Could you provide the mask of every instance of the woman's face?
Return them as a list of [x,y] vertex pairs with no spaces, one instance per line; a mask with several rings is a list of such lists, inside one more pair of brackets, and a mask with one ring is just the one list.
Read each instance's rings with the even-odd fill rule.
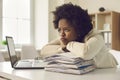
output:
[[67,40],[68,42],[73,41],[77,39],[77,34],[73,26],[72,28],[71,26],[66,19],[61,19],[60,21],[59,19],[58,27],[58,31],[60,35],[60,38],[62,41]]

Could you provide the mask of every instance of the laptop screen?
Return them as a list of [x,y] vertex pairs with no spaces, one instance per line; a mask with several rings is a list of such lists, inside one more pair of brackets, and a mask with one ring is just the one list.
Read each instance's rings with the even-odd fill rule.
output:
[[18,60],[17,57],[15,50],[14,43],[14,41],[12,37],[10,37],[6,36],[7,45],[8,49],[8,51],[10,58],[12,66],[13,66],[16,61]]

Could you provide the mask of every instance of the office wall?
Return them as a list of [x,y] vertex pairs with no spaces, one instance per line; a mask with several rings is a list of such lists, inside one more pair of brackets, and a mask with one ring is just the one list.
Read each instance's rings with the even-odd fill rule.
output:
[[2,12],[1,14],[2,10],[2,0],[0,0],[0,42],[2,39],[2,26],[1,28],[2,24]]
[[40,48],[48,42],[48,0],[34,0],[34,11],[33,9],[34,13],[33,12],[34,16],[34,21],[33,19],[34,23],[34,31],[35,29],[34,33],[35,37],[34,35],[35,40],[34,40],[36,48]]
[[87,11],[90,13],[98,12],[98,9],[101,7],[103,7],[107,10],[111,11],[115,11],[120,12],[120,6],[119,8],[120,2],[120,0],[79,0],[79,5],[84,8],[89,10]]

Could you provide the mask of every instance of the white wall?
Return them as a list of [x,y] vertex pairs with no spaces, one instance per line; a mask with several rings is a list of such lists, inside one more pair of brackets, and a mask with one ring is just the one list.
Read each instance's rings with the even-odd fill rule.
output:
[[[2,12],[1,14],[2,10],[2,0],[0,0],[0,42],[2,41],[2,26],[1,28],[2,24]],[[0,44],[0,50],[2,47],[2,45]]]
[[101,7],[103,7],[107,10],[120,12],[120,5],[119,7],[120,3],[120,0],[79,0],[79,4],[82,8],[87,9],[88,9],[89,14],[90,13],[99,12],[98,9]]
[[1,14],[2,10],[2,0],[0,0],[0,34],[1,38],[0,36],[0,42],[2,39],[2,26],[1,28],[2,24],[2,12]]
[[64,0],[64,3],[69,3],[72,2],[70,3],[75,4],[79,5],[79,0]]
[[35,36],[35,42],[36,48],[40,48],[44,46],[42,45],[45,45],[48,41],[48,0],[33,0],[35,1],[34,4],[34,22],[35,32],[34,30],[35,34],[34,32]]

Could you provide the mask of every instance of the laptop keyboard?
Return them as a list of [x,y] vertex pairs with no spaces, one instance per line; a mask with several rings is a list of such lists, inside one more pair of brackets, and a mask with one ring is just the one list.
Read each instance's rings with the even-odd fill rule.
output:
[[45,63],[41,60],[35,60],[32,65],[32,67],[44,67],[45,65]]
[[26,61],[21,61],[17,63],[16,67],[32,67],[32,62]]
[[45,63],[41,60],[35,60],[31,61],[19,61],[16,66],[17,67],[44,67],[45,65]]

